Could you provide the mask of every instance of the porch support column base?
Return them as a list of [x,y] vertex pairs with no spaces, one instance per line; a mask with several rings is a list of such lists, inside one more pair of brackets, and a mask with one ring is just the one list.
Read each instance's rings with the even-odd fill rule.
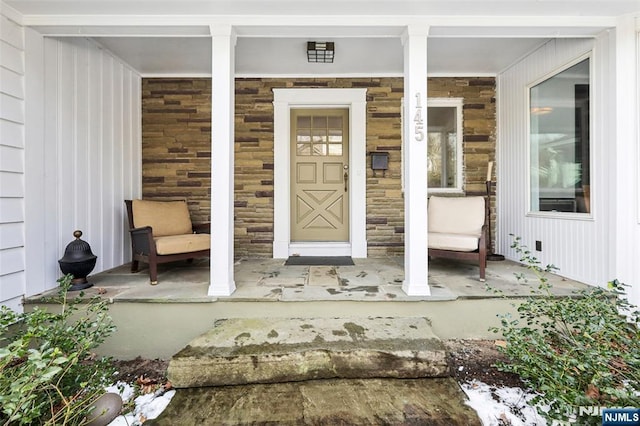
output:
[[235,281],[231,281],[226,283],[217,282],[211,284],[208,290],[208,296],[229,296],[233,294],[236,289]]
[[410,283],[406,280],[403,280],[402,286],[402,290],[409,296],[430,296],[431,294],[430,288],[427,282],[421,284],[419,283]]

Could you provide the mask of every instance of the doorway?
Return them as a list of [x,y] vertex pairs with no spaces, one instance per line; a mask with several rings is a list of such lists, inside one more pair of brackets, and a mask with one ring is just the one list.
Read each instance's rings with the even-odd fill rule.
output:
[[[366,89],[355,88],[274,88],[274,233],[273,258],[286,258],[293,255],[312,256],[349,256],[360,258],[367,258],[366,224]],[[298,126],[303,130],[298,148],[297,131]],[[326,119],[325,136],[321,135],[322,124]],[[299,222],[298,228],[303,228],[302,234],[295,229],[295,222]],[[314,147],[313,132],[318,145]],[[338,144],[338,135],[343,139]]]

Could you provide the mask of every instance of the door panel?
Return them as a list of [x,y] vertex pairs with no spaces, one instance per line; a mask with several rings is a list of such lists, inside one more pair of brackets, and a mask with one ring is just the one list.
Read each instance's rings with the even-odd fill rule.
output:
[[291,241],[301,242],[320,241],[349,241],[348,194],[348,157],[349,113],[348,109],[291,109],[291,168],[292,172],[291,187]]

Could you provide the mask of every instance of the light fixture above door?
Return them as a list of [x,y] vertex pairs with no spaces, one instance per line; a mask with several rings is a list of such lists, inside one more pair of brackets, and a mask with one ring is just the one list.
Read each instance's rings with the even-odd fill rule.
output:
[[333,63],[334,58],[335,50],[334,42],[324,42],[308,41],[307,44],[307,52],[308,62],[321,63]]

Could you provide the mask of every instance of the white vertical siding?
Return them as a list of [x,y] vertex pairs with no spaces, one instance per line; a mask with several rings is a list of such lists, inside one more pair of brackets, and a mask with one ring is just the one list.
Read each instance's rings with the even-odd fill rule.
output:
[[[604,33],[595,39],[562,39],[552,40],[498,76],[498,145],[497,149],[498,165],[498,217],[498,251],[511,259],[518,260],[516,253],[510,248],[512,241],[510,234],[522,237],[523,243],[533,250],[536,240],[542,241],[542,252],[533,252],[543,265],[553,264],[560,268],[561,275],[595,285],[605,285],[614,272],[614,240],[615,219],[610,197],[615,182],[611,172],[615,166],[615,114],[613,89],[615,78],[612,74],[611,55],[612,34]],[[592,217],[584,220],[555,217],[543,217],[527,216],[528,197],[529,149],[527,133],[528,110],[527,97],[527,86],[557,70],[561,67],[591,51],[592,75],[591,95],[592,99],[591,126],[591,193]]]
[[27,218],[27,296],[55,286],[60,273],[57,260],[62,257],[66,245],[73,240],[73,230],[83,230],[83,240],[87,241],[98,258],[93,274],[130,261],[130,248],[126,239],[124,199],[141,196],[141,77],[137,72],[92,41],[84,38],[45,38],[28,29],[27,77],[33,77],[34,89],[27,93],[29,104],[28,117],[35,126],[29,126],[26,149],[29,167],[26,202]]
[[621,18],[616,33],[616,52],[615,67],[617,87],[612,88],[617,94],[616,116],[611,118],[616,124],[615,140],[616,144],[616,167],[611,170],[611,174],[616,176],[617,182],[614,189],[616,196],[615,200],[617,227],[616,238],[612,243],[616,253],[616,278],[631,286],[628,292],[629,300],[640,307],[640,266],[638,261],[640,257],[640,205],[639,201],[640,181],[640,156],[638,131],[640,119],[640,63],[640,27],[632,16]]
[[16,22],[14,18],[6,15],[4,7],[0,5],[0,304],[6,305],[16,310],[20,310],[21,296],[25,293],[24,208],[25,184],[25,162],[24,157],[25,140],[24,125],[25,121],[24,30],[21,25]]

